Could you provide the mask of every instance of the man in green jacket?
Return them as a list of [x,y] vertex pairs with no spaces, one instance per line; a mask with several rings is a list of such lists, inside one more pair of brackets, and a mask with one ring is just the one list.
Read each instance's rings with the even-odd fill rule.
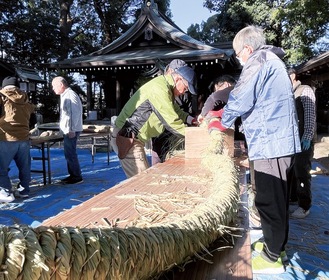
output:
[[133,176],[149,168],[149,164],[146,157],[145,149],[145,143],[150,139],[159,135],[166,129],[177,136],[184,137],[185,133],[185,123],[193,124],[197,121],[187,113],[181,110],[175,102],[175,97],[182,95],[188,91],[195,95],[196,76],[192,68],[185,66],[178,69],[173,74],[159,76],[153,79],[138,89],[125,105],[116,120],[111,142],[113,148],[117,153],[124,171],[128,178]]

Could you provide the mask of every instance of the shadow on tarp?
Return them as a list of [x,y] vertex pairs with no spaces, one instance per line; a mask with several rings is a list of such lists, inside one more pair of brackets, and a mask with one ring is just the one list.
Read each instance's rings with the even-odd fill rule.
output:
[[[16,199],[12,203],[0,204],[0,225],[10,226],[15,224],[28,225],[35,227],[39,225],[45,220],[58,214],[63,211],[74,207],[96,195],[108,189],[126,179],[126,177],[121,167],[118,159],[115,153],[110,153],[110,165],[107,164],[107,153],[103,153],[97,152],[95,156],[95,162],[92,164],[91,151],[86,149],[78,149],[78,155],[82,171],[84,182],[76,185],[60,185],[54,183],[68,176],[65,158],[64,159],[63,149],[59,148],[50,148],[51,162],[52,184],[44,186],[42,173],[31,173],[32,179],[30,197],[27,199]],[[13,160],[10,166],[10,176],[13,185],[18,183],[18,171]],[[32,169],[41,169],[41,161],[32,161]],[[41,156],[40,150],[36,149],[31,149],[31,156]]]
[[[289,262],[286,266],[286,272],[279,275],[274,275],[254,274],[252,279],[259,280],[290,279],[294,280],[299,279],[313,280],[314,279],[329,279],[329,191],[329,176],[323,175],[312,175],[312,188],[313,204],[309,216],[303,219],[298,219],[290,218],[290,224],[289,239],[286,248],[287,255],[289,258]],[[251,230],[251,243],[262,237],[262,230]],[[312,168],[314,169],[320,165],[314,161]],[[253,256],[258,253],[252,252]]]

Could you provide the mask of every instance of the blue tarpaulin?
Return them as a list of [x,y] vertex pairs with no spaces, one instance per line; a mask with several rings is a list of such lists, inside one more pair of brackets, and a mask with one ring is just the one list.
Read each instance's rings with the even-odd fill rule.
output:
[[[92,164],[90,149],[79,149],[79,156],[84,182],[76,185],[68,185],[52,184],[44,186],[42,174],[32,173],[31,191],[29,199],[17,199],[13,202],[0,204],[0,224],[7,226],[17,224],[35,227],[39,225],[45,220],[73,207],[106,190],[126,179],[117,157],[114,153],[110,153],[110,164],[107,165],[107,153],[97,153]],[[254,274],[254,279],[329,279],[329,176],[323,175],[314,175],[312,181],[313,203],[310,214],[304,219],[290,219],[290,233],[286,251],[290,260],[286,267],[286,273],[279,275],[260,275]],[[55,182],[67,176],[66,169],[66,164],[62,148],[52,148],[50,152],[51,160],[52,181]],[[263,236],[261,230],[250,229],[251,243]],[[18,171],[13,161],[10,172],[13,184],[17,184]],[[41,161],[32,161],[32,169],[40,169]],[[40,156],[40,149],[31,149],[32,156]],[[314,168],[318,164],[314,162]],[[258,254],[253,251],[253,255]]]

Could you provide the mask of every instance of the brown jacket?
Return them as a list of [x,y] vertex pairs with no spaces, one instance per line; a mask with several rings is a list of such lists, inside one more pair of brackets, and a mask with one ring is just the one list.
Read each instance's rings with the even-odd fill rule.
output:
[[35,106],[29,102],[27,94],[19,89],[18,87],[12,86],[7,86],[0,90],[0,106],[2,110],[0,110],[1,114],[0,121],[0,141],[24,141],[29,139],[29,121],[31,113],[34,111]]

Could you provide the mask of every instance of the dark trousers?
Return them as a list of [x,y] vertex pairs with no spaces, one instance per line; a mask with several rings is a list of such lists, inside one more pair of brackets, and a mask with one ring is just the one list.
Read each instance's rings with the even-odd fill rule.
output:
[[281,157],[283,158],[278,158],[262,160],[255,160],[254,165],[256,193],[255,204],[260,216],[264,239],[264,251],[270,260],[275,261],[279,258],[281,251],[285,250],[285,246],[287,242],[289,229],[289,191],[287,183],[287,170],[291,163],[291,157]]
[[290,189],[290,201],[294,202],[298,200],[298,205],[305,210],[310,210],[312,201],[311,186],[311,177],[310,173],[311,167],[311,162],[314,152],[314,148],[312,144],[310,149],[303,151],[299,153],[295,154],[292,160],[292,164],[288,171],[288,182]]
[[64,152],[65,158],[67,162],[67,166],[68,172],[71,177],[75,179],[80,179],[82,178],[80,165],[79,162],[77,152],[77,141],[79,137],[80,133],[81,132],[77,132],[75,133],[75,137],[71,138],[68,137],[68,135],[64,135]]
[[161,162],[165,162],[168,153],[169,153],[171,149],[173,149],[175,145],[180,138],[176,136],[167,130],[165,130],[162,134],[157,137],[153,138],[152,139],[152,150],[157,153],[158,157],[160,158]]

